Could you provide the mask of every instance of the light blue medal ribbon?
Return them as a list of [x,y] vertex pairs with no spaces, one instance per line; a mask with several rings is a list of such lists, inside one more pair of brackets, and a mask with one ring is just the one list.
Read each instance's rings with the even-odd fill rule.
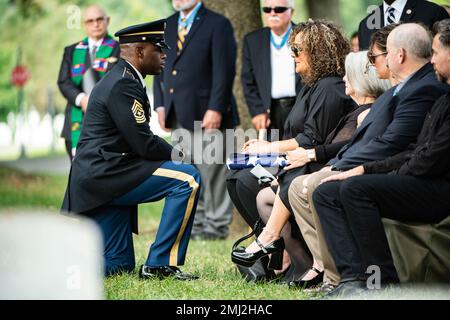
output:
[[292,26],[290,26],[288,30],[284,36],[280,44],[278,44],[276,43],[273,35],[271,31],[271,44],[278,50],[282,49],[286,43],[289,37],[290,33],[292,29]]
[[[187,29],[193,22],[201,6],[201,3],[198,3],[196,7],[193,10],[188,19],[183,19],[181,18],[181,14],[179,15],[178,24],[179,29],[181,29],[183,27]],[[183,21],[184,20],[186,21]]]

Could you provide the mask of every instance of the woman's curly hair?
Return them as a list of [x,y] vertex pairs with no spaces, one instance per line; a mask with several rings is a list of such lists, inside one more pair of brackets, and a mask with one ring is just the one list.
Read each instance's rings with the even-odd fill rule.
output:
[[296,45],[294,41],[296,36],[300,33],[302,39],[301,44],[301,48],[307,55],[310,68],[308,74],[302,76],[302,82],[309,86],[315,84],[319,79],[330,76],[344,77],[345,73],[345,57],[350,51],[350,44],[343,33],[338,26],[331,22],[323,20],[315,20],[309,19],[309,21],[297,24],[290,35],[288,43],[291,47]]

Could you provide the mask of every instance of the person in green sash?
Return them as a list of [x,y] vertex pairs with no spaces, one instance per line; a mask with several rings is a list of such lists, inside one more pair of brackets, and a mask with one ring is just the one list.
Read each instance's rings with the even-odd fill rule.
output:
[[61,136],[65,139],[67,152],[71,160],[75,154],[76,147],[79,139],[84,114],[88,104],[89,95],[95,85],[115,64],[118,60],[120,52],[120,48],[117,42],[108,34],[107,30],[109,23],[109,18],[104,10],[95,4],[86,8],[83,15],[83,25],[87,35],[85,39],[69,46],[65,48],[58,79],[58,86],[63,96],[67,99],[68,103],[65,112],[65,120]]

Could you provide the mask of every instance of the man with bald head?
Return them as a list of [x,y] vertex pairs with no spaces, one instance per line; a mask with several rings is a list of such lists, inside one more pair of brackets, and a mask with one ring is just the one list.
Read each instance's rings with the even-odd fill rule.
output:
[[144,80],[147,75],[156,75],[161,73],[165,65],[166,55],[163,50],[169,49],[164,40],[165,20],[156,21],[128,27],[117,32],[121,50],[121,58],[114,69],[105,76],[92,91],[78,148],[72,164],[68,185],[62,209],[67,212],[81,214],[94,220],[102,231],[104,244],[105,274],[110,275],[122,272],[132,272],[135,267],[135,259],[132,232],[137,233],[137,204],[166,199],[155,241],[150,247],[147,259],[139,269],[139,274],[142,279],[158,279],[169,277],[179,280],[192,280],[198,277],[179,271],[178,266],[184,263],[200,190],[200,174],[194,167],[180,162],[185,157],[163,139],[153,134],[149,127],[150,105]]
[[410,143],[415,141],[422,127],[426,114],[436,100],[448,90],[448,86],[441,84],[437,79],[430,61],[431,57],[431,38],[425,28],[417,24],[404,24],[395,28],[390,34],[387,41],[387,59],[389,67],[400,84],[387,91],[374,102],[369,113],[353,135],[349,143],[341,149],[335,158],[329,161],[328,165],[318,172],[308,175],[300,176],[293,181],[289,190],[289,200],[292,206],[296,220],[309,247],[316,260],[322,261],[326,280],[334,286],[347,281],[347,275],[334,264],[329,252],[320,223],[315,207],[311,204],[314,191],[324,178],[336,175],[341,171],[347,171],[348,175],[359,172],[365,162],[379,161],[403,151],[408,147]]
[[119,45],[107,32],[110,19],[102,8],[96,5],[93,5],[86,8],[83,14],[83,26],[86,33],[87,37],[81,41],[71,45],[65,48],[58,79],[58,86],[61,92],[68,102],[65,112],[65,121],[61,135],[66,141],[66,150],[71,160],[74,156],[80,133],[84,114],[87,108],[90,93],[95,85],[115,64],[118,60],[120,52]]

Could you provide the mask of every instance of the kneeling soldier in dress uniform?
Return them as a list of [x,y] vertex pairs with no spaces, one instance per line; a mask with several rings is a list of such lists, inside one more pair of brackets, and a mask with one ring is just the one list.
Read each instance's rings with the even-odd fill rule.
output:
[[115,68],[104,77],[93,90],[89,100],[88,110],[71,171],[62,210],[66,212],[81,214],[93,219],[99,226],[102,232],[104,241],[105,274],[109,275],[125,271],[130,272],[134,270],[135,262],[132,233],[137,233],[137,204],[156,201],[165,198],[165,204],[155,241],[150,247],[148,257],[139,274],[141,278],[162,278],[170,276],[182,280],[190,280],[198,277],[181,272],[176,266],[184,263],[200,188],[200,175],[193,166],[171,161],[171,159],[180,160],[182,153],[174,149],[166,141],[152,133],[149,127],[149,116],[150,104],[146,93],[144,77],[161,73],[167,55],[161,49],[169,49],[164,40],[165,20],[132,26],[119,31],[115,35],[119,37],[122,57]]

